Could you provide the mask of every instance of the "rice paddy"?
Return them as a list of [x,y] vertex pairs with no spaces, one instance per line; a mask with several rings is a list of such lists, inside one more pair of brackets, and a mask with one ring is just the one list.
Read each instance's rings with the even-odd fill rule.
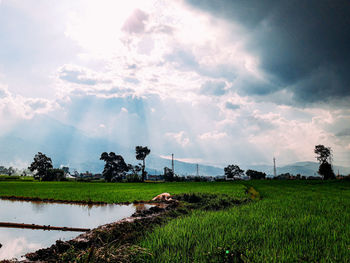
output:
[[259,191],[262,196],[262,200],[220,211],[195,211],[190,215],[171,221],[164,226],[157,227],[153,232],[148,234],[138,245],[147,249],[152,256],[144,257],[144,261],[155,262],[350,262],[350,182],[335,182],[275,181],[250,181],[249,184]]
[[131,202],[135,200],[148,200],[160,193],[167,192],[172,194],[193,193],[223,194],[238,200],[244,200],[249,196],[254,200],[222,209],[217,211],[200,209],[194,209],[189,213],[173,219],[169,219],[166,223],[156,226],[153,230],[141,233],[134,245],[141,247],[143,252],[134,259],[138,262],[350,262],[350,181],[285,181],[266,180],[259,181],[196,183],[195,182],[146,184],[138,183],[90,183],[68,182],[0,182],[0,196],[15,196],[45,198],[62,200],[116,202]]

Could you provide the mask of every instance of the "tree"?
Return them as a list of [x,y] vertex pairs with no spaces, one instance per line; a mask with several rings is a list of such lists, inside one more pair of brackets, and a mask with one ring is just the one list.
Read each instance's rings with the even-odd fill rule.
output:
[[121,180],[123,175],[125,175],[125,173],[129,171],[129,167],[125,162],[122,156],[121,155],[117,155],[113,152],[108,153],[104,151],[101,155],[100,160],[106,161],[105,162],[105,164],[104,169],[102,174],[107,182],[110,182],[114,177],[114,180]]
[[261,172],[249,169],[249,170],[246,171],[246,175],[250,177],[250,179],[265,179],[266,177],[266,173]]
[[336,177],[332,168],[331,164],[327,162],[325,162],[320,164],[318,173],[322,176],[324,177],[322,178],[326,180],[331,179],[336,179]]
[[44,181],[60,181],[65,180],[65,174],[63,169],[48,169],[47,173],[46,174],[42,179]]
[[244,172],[244,170],[241,170],[239,166],[237,165],[228,165],[228,166],[224,168],[225,175],[227,178],[231,178],[235,179],[235,177],[239,177],[243,176]]
[[316,159],[318,160],[320,164],[318,173],[326,180],[329,179],[335,179],[335,175],[332,168],[332,151],[330,147],[326,147],[323,145],[316,145],[314,151],[316,155]]
[[174,175],[173,170],[167,167],[164,167],[164,180],[166,181],[170,181],[170,182],[174,181]]
[[128,164],[129,173],[126,176],[126,180],[129,182],[139,182],[141,181],[139,173],[141,172],[142,168],[141,169],[141,164],[135,165]]
[[136,146],[135,149],[136,154],[136,158],[137,160],[141,160],[143,161],[142,168],[142,179],[143,183],[146,175],[145,168],[145,158],[149,155],[151,151],[150,150],[146,145],[146,147],[140,146]]
[[32,172],[36,171],[36,173],[34,176],[35,179],[41,179],[48,175],[48,170],[54,167],[52,165],[52,160],[44,154],[40,152],[37,152],[39,153],[35,155],[34,160],[28,168]]
[[315,154],[317,155],[316,158],[320,163],[324,163],[327,162],[331,163],[332,161],[332,151],[330,147],[326,147],[323,145],[316,145],[314,151]]

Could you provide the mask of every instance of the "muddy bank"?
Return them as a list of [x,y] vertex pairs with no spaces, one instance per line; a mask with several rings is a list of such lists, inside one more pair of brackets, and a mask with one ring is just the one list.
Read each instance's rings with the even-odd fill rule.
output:
[[58,240],[55,244],[48,248],[39,250],[25,255],[28,260],[21,262],[65,262],[82,260],[84,262],[106,262],[110,260],[120,262],[129,262],[134,256],[144,252],[143,250],[132,245],[146,231],[150,230],[155,226],[160,224],[166,221],[168,217],[175,217],[179,215],[176,211],[179,205],[178,201],[162,203],[163,207],[155,206],[147,210],[138,211],[129,217],[116,222],[104,225],[82,234],[72,240],[64,242]]
[[[132,216],[110,224],[103,225],[88,232],[82,234],[70,241],[58,241],[50,247],[45,249],[41,249],[35,252],[26,254],[26,260],[20,262],[138,262],[143,259],[151,256],[150,252],[136,245],[138,241],[147,233],[157,226],[165,223],[171,219],[187,214],[196,209],[213,210],[220,210],[231,206],[238,205],[248,202],[248,198],[240,201],[226,195],[216,194],[182,194],[173,196],[173,200],[161,202],[162,207],[156,206],[146,210],[137,211]],[[17,261],[2,261],[5,262],[19,262]]]

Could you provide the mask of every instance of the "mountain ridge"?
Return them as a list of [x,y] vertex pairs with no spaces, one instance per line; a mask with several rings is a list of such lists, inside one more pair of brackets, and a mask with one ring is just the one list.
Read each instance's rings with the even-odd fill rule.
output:
[[[135,159],[134,149],[124,147],[115,142],[112,142],[104,138],[92,138],[86,135],[81,131],[73,127],[47,117],[41,117],[25,121],[15,127],[14,132],[9,132],[0,136],[0,165],[14,166],[18,163],[29,165],[36,153],[41,152],[52,158],[53,163],[56,168],[62,165],[69,166],[72,171],[76,170],[79,172],[89,171],[95,173],[103,172],[104,162],[99,159],[102,152],[114,152],[122,155],[127,163],[136,164],[140,162]],[[317,175],[319,163],[306,161],[304,162],[298,162],[282,166],[277,168],[277,174],[285,173],[298,174],[309,176]],[[171,168],[171,160],[162,157],[153,153],[146,158],[146,165],[148,172],[158,174],[163,173],[164,166]],[[197,175],[197,163],[193,163],[181,161],[174,159],[175,173],[182,175]],[[198,163],[199,175],[210,176],[215,176],[224,175],[224,171],[223,167]],[[244,170],[250,169],[264,172],[269,175],[273,174],[273,165],[243,165],[237,164]],[[334,169],[335,173],[346,174],[350,174],[350,167],[336,166],[335,164]],[[44,127],[42,123],[46,124]]]

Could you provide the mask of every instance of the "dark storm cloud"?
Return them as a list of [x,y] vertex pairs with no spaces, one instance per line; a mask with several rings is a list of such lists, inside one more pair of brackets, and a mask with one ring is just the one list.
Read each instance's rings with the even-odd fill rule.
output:
[[[207,0],[186,0],[192,5],[242,25],[252,34],[247,47],[249,51],[259,55],[261,62],[260,67],[267,73],[275,77],[276,90],[287,88],[294,93],[294,99],[300,102],[313,102],[341,98],[345,96],[350,96],[350,76],[348,72],[350,67],[350,2],[343,0],[310,0],[306,1],[274,0],[243,0],[219,0],[215,1]],[[260,91],[253,88],[242,91],[254,95]]]

